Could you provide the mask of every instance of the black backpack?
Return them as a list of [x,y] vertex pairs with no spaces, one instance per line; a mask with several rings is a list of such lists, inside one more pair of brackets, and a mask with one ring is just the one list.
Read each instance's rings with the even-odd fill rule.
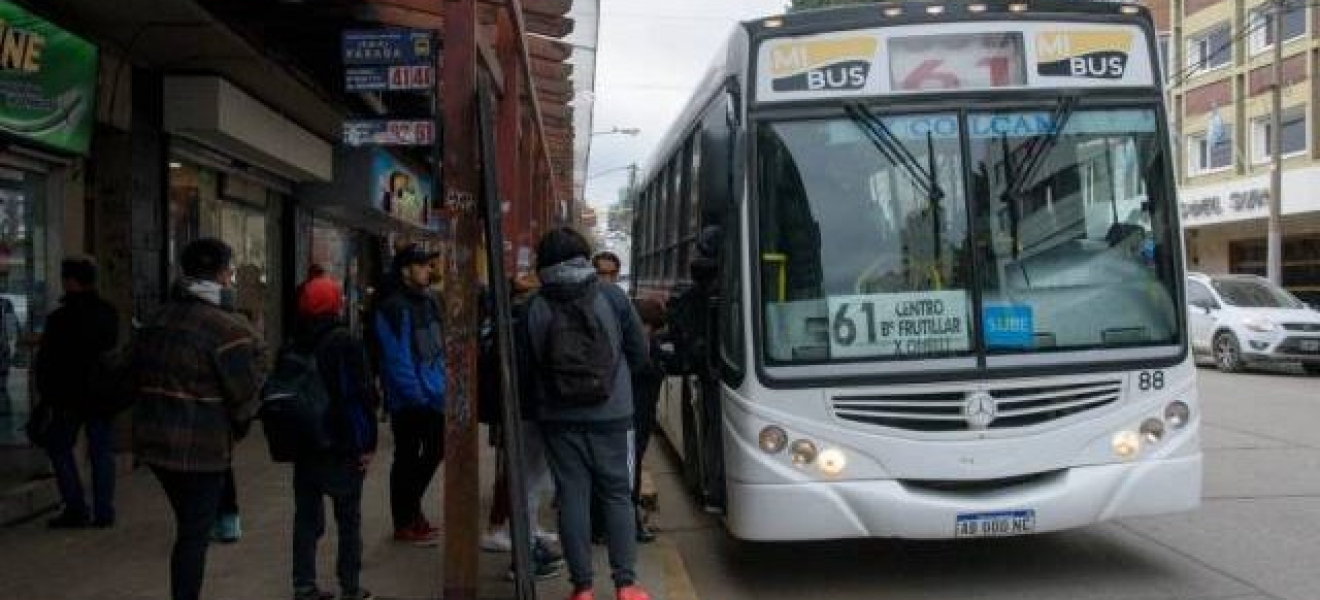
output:
[[317,355],[333,331],[322,335],[314,347],[308,348],[291,343],[281,350],[273,370],[262,388],[259,414],[272,460],[276,462],[292,462],[302,457],[323,455],[334,448],[334,436],[330,421],[332,398],[318,368]]
[[571,297],[557,297],[541,294],[550,313],[544,344],[539,360],[548,401],[557,408],[582,408],[602,405],[609,401],[612,390],[616,364],[616,354],[606,327],[594,309],[595,300],[599,292],[596,284],[590,284],[584,293]]

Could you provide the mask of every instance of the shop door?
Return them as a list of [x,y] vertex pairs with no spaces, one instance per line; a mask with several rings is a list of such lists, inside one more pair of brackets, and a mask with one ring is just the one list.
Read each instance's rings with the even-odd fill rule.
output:
[[0,165],[0,426],[0,447],[20,447],[28,445],[23,430],[32,405],[30,379],[37,336],[44,323],[49,294],[60,291],[45,289],[49,278],[44,276],[46,262],[44,217],[47,177],[45,173],[12,169]]

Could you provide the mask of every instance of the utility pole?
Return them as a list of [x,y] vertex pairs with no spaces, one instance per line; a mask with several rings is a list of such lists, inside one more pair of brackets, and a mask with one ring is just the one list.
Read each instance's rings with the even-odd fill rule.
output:
[[1282,118],[1282,69],[1283,23],[1286,0],[1275,0],[1273,26],[1273,65],[1272,115],[1270,134],[1270,144],[1272,156],[1267,232],[1267,278],[1277,285],[1281,285],[1282,224],[1281,220],[1282,174],[1283,165],[1281,136]]

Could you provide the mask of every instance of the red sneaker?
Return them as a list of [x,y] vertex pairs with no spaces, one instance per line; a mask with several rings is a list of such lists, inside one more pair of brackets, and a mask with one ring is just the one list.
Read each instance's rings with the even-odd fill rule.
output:
[[420,546],[435,546],[437,543],[438,534],[433,532],[424,531],[415,526],[395,530],[394,537],[394,541],[409,543]]
[[651,596],[639,585],[634,584],[617,589],[616,594],[616,600],[651,600]]
[[570,596],[568,600],[594,600],[594,593],[592,588],[586,588],[581,590],[576,591]]
[[433,535],[439,534],[441,530],[437,527],[433,526],[424,516],[419,516],[414,524],[414,528],[420,531]]

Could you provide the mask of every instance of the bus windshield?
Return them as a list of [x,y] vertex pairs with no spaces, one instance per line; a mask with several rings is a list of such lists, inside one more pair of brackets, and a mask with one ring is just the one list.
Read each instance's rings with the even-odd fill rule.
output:
[[1154,109],[1076,110],[1065,102],[1056,110],[880,115],[851,106],[843,117],[763,122],[757,133],[759,256],[764,358],[769,365],[1010,355],[1178,343],[1174,255],[1178,247],[1164,186],[1164,167]]

